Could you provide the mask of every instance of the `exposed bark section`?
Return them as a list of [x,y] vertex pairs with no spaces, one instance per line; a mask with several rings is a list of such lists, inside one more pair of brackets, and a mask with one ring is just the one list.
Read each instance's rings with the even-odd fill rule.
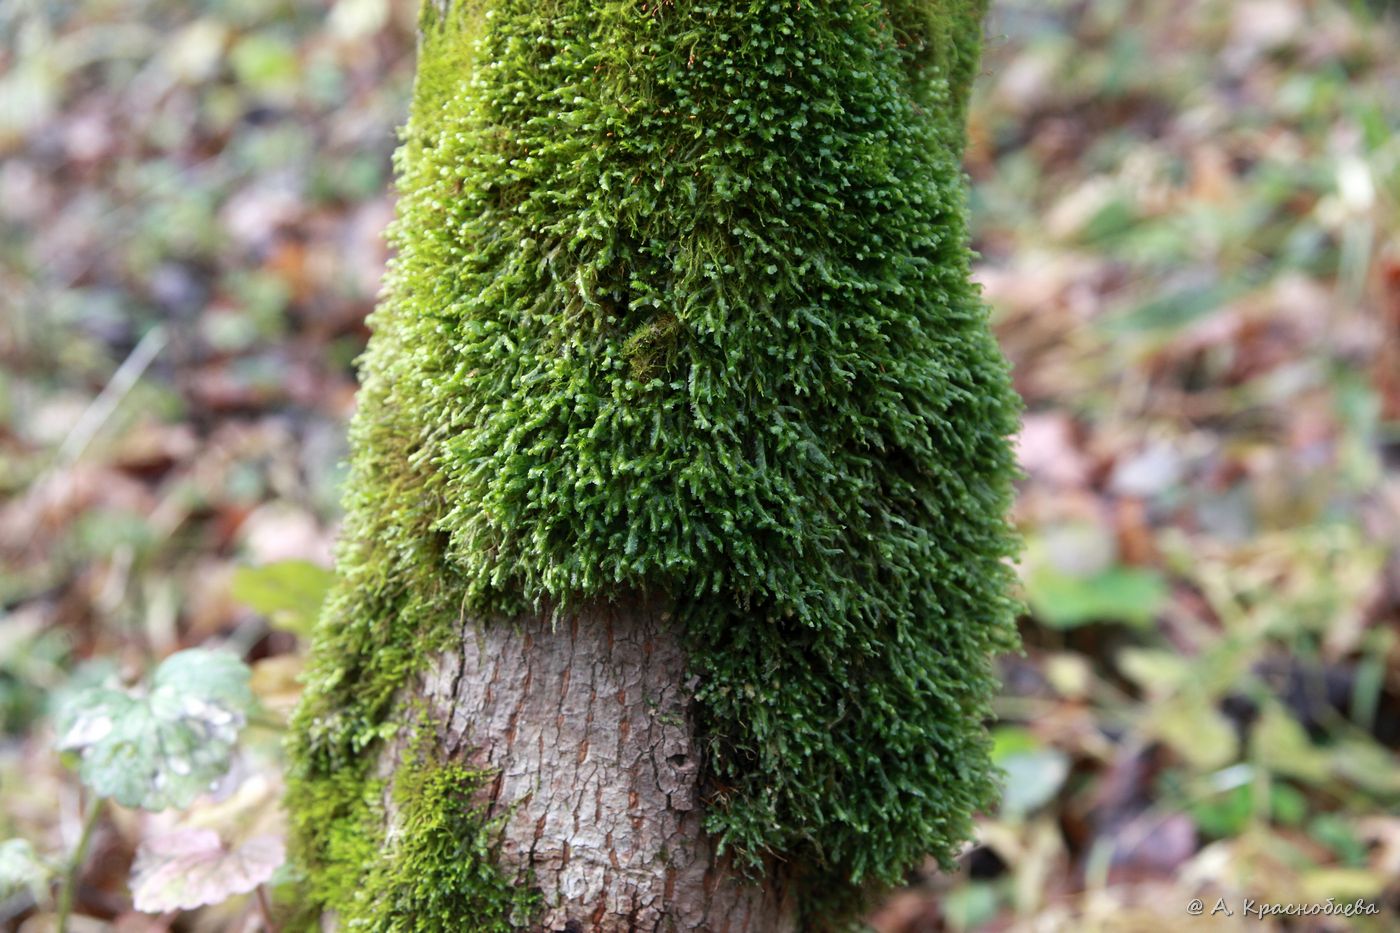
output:
[[699,754],[678,626],[658,607],[635,604],[589,608],[556,626],[541,618],[466,626],[459,651],[444,654],[425,677],[419,693],[439,727],[443,753],[499,774],[490,792],[490,813],[506,816],[501,856],[506,870],[533,877],[547,905],[538,928],[553,931],[710,931],[714,933],[774,933],[796,929],[795,904],[775,870],[760,884],[740,878],[702,830]]

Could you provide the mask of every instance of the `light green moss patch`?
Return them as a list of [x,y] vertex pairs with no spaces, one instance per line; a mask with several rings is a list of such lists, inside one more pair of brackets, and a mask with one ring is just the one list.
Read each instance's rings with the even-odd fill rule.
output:
[[425,723],[412,744],[407,759],[394,776],[392,793],[397,812],[395,834],[379,857],[366,863],[371,867],[341,919],[347,929],[362,929],[394,933],[433,933],[470,928],[475,933],[502,933],[527,926],[540,898],[528,885],[518,885],[498,869],[494,855],[500,822],[488,819],[476,799],[491,775],[452,763],[433,761],[432,730]]
[[456,764],[433,760],[432,726],[422,719],[389,788],[395,809],[393,838],[386,838],[385,781],[368,779],[348,768],[327,779],[302,784],[296,824],[300,837],[318,839],[324,861],[311,878],[311,903],[335,905],[341,929],[388,933],[428,933],[464,929],[480,933],[503,932],[526,927],[537,906],[539,894],[500,871],[495,855],[501,823],[488,817],[478,799],[491,775]]
[[[293,855],[307,876],[312,903],[353,916],[357,897],[382,856],[381,783],[369,776],[383,739],[395,734],[394,696],[430,657],[449,646],[462,609],[462,585],[442,556],[447,538],[434,528],[443,511],[440,485],[427,459],[422,388],[413,381],[409,348],[423,337],[421,326],[401,314],[392,297],[370,317],[375,336],[362,361],[359,409],[351,427],[352,462],[346,500],[346,521],[337,553],[338,582],[317,626],[303,699],[293,719],[288,803],[292,816]],[[421,218],[439,192],[430,179],[437,169],[425,156],[461,109],[461,77],[468,72],[480,10],[464,4],[445,22],[434,22],[427,6],[412,110],[396,160],[400,191],[399,218],[390,234],[401,252],[388,274],[387,292],[402,295],[414,288],[402,273],[434,241],[431,225],[424,229]]]

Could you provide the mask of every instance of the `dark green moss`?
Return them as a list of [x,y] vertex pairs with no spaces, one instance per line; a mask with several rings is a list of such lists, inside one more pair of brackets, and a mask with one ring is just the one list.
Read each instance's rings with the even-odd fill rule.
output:
[[[929,853],[947,863],[995,792],[983,723],[995,685],[990,656],[1014,644],[1009,508],[1018,404],[969,275],[960,158],[966,94],[975,69],[982,0],[669,3],[499,0],[426,16],[418,85],[399,160],[398,250],[366,360],[338,588],[320,627],[293,748],[299,856],[314,875],[370,871],[332,850],[330,831],[355,808],[354,787],[391,715],[395,691],[452,636],[459,617],[498,618],[638,587],[671,595],[687,627],[713,786],[707,826],[752,866],[773,851],[806,870],[806,884],[848,906],[867,883],[892,883]],[[320,884],[318,894],[338,907],[344,885]]]

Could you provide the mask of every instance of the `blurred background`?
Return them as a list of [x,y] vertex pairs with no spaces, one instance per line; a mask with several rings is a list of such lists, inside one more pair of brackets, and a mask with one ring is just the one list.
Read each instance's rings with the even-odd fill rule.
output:
[[[996,748],[1009,788],[956,875],[921,874],[869,919],[879,933],[952,930],[1183,930],[1199,897],[1207,929],[1397,929],[1400,900],[1400,69],[1400,28],[1384,9],[1340,0],[999,0],[991,13],[968,150],[978,274],[1028,408],[1018,447],[1026,474],[1015,518],[1026,534],[1024,654],[1006,659]],[[392,213],[390,159],[412,79],[415,0],[6,0],[0,8],[0,827],[0,880],[0,929],[54,929],[53,879],[71,881],[75,930],[261,930],[296,888],[279,855],[239,862],[246,883],[224,883],[226,852],[179,868],[203,887],[166,898],[148,859],[128,883],[142,841],[182,824],[214,829],[226,843],[252,823],[278,834],[279,739],[329,565],[357,356],[387,253],[380,234]],[[94,803],[57,750],[51,713],[66,693],[113,675],[138,679],[179,648],[229,645],[249,660],[257,703],[217,797],[162,814]],[[1349,919],[1243,917],[1243,902],[1366,904],[1381,914]],[[131,893],[141,887],[163,911],[136,913]]]

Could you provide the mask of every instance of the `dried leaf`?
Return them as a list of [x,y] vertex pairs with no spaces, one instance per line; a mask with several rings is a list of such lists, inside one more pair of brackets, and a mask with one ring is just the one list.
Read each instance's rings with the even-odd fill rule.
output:
[[286,859],[282,841],[272,836],[257,836],[234,848],[227,847],[217,833],[209,829],[183,828],[144,841],[138,851],[131,883],[134,905],[138,910],[149,913],[191,909],[220,902],[232,896],[247,893],[268,880]]
[[1239,744],[1232,722],[1202,695],[1183,694],[1159,705],[1150,722],[1150,731],[1198,771],[1208,771],[1222,767],[1236,759]]
[[1251,734],[1251,745],[1254,757],[1275,773],[1313,784],[1323,784],[1329,777],[1330,767],[1327,754],[1313,745],[1302,725],[1276,702],[1265,706]]

